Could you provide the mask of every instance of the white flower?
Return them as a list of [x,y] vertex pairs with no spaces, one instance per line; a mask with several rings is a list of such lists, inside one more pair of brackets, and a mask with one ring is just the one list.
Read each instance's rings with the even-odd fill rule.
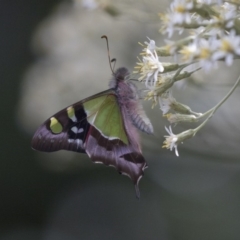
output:
[[183,34],[181,33],[185,30],[184,29],[183,27],[175,26],[175,24],[171,22],[169,22],[165,27],[164,31],[163,29],[163,34],[167,34],[169,39],[171,36],[172,38],[172,36],[174,32],[174,31],[178,31],[180,35],[181,34]]
[[200,62],[200,66],[206,71],[208,71],[213,68],[215,68],[217,67],[217,63],[215,59],[212,58],[213,54],[214,50],[215,52],[217,42],[218,40],[214,37],[212,37],[208,39],[200,39],[199,42],[199,55],[198,57]]
[[147,54],[148,55],[143,57],[143,62],[148,69],[147,76],[145,81],[146,87],[150,89],[155,86],[156,83],[158,79],[158,76],[159,72],[163,72],[164,70],[162,63],[159,60],[159,58],[155,50],[153,52],[148,49],[146,51]]
[[177,135],[173,134],[171,127],[172,126],[169,126],[169,130],[166,126],[165,128],[169,135],[170,136],[165,136],[166,139],[165,139],[163,147],[171,150],[171,152],[174,147],[175,151],[176,156],[179,156],[177,147],[178,143],[178,139]]
[[193,7],[193,1],[185,0],[175,0],[171,3],[170,8],[172,11],[183,12],[187,10],[191,10]]
[[177,146],[178,148],[178,144],[183,142],[185,140],[194,137],[196,133],[196,129],[190,129],[180,133],[176,135],[172,132],[171,126],[169,126],[169,130],[166,126],[165,128],[169,135],[164,137],[166,138],[163,144],[163,148],[166,148],[172,150],[174,147],[176,156],[179,156]]
[[224,3],[224,5],[222,7],[222,11],[220,11],[220,15],[219,17],[221,21],[225,23],[225,27],[228,28],[232,28],[234,24],[234,20],[237,15],[237,10],[236,6],[232,4]]
[[186,0],[176,0],[171,3],[171,5],[166,14],[162,14],[161,17],[163,23],[162,32],[164,33],[168,33],[168,37],[172,36],[174,31],[179,31],[179,35],[183,32],[184,28],[183,24],[189,24],[191,23],[192,15],[193,15],[191,11],[193,7],[194,6],[192,1]]
[[182,55],[183,60],[190,62],[194,60],[199,54],[200,52],[199,53],[199,48],[197,39],[196,38],[193,42],[188,45],[183,47],[180,51],[180,52]]
[[184,60],[188,62],[194,61],[195,60],[199,61],[200,65],[203,69],[207,71],[218,66],[217,65],[216,59],[212,57],[217,45],[218,40],[213,36],[208,39],[200,38],[201,39],[195,38],[195,39],[192,43],[187,46],[183,47],[183,48],[180,52],[182,55]]
[[158,80],[158,75],[159,73],[164,71],[164,68],[162,64],[159,60],[159,58],[155,49],[156,49],[155,41],[150,39],[149,38],[149,43],[147,42],[144,43],[148,46],[143,50],[143,55],[142,60],[143,61],[136,64],[139,65],[134,68],[138,70],[136,71],[142,75],[139,79],[140,80],[145,80],[145,84],[147,88],[151,90],[152,89],[154,88]]
[[216,60],[225,59],[225,61],[228,66],[232,64],[235,55],[240,55],[240,36],[236,35],[235,31],[233,30],[231,30],[229,34],[230,35],[223,35],[219,40],[216,45],[217,49],[218,48],[213,55],[213,60]]
[[181,13],[173,12],[175,13],[171,13],[170,17],[171,21],[174,25],[180,25],[184,23],[190,24],[189,23],[191,22],[191,18],[192,14],[188,13],[189,12]]

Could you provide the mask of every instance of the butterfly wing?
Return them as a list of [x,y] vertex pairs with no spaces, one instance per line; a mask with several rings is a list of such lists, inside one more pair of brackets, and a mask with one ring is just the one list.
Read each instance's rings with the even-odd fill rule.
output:
[[60,111],[51,117],[47,120],[38,128],[33,137],[32,142],[32,148],[39,151],[50,152],[61,150],[66,150],[85,153],[84,143],[90,127],[90,125],[87,120],[87,115],[84,109],[83,103],[92,98],[96,98],[96,99],[109,93],[109,90],[83,100],[72,105]]
[[79,102],[59,112],[50,118],[38,128],[34,136],[32,142],[32,147],[37,150],[48,152],[57,151],[62,149],[67,150],[85,153],[86,152],[93,162],[102,163],[109,166],[113,166],[117,169],[119,173],[125,174],[131,178],[135,185],[137,197],[139,197],[138,183],[143,175],[143,171],[147,166],[145,160],[140,151],[132,142],[132,137],[127,133],[123,116],[114,91],[110,89]]

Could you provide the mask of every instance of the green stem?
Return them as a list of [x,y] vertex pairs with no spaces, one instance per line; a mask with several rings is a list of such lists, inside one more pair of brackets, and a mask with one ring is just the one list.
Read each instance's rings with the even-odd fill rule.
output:
[[208,115],[208,116],[204,121],[204,122],[200,124],[197,128],[193,129],[195,132],[195,134],[200,130],[213,115],[222,104],[229,98],[236,88],[240,81],[240,74],[239,76],[235,83],[231,89],[225,97],[214,107],[203,114],[200,118],[202,118],[204,116]]

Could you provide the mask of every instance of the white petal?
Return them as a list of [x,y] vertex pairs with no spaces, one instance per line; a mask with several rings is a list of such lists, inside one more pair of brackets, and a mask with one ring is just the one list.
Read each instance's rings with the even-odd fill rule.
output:
[[180,157],[179,156],[178,149],[177,150],[177,145],[175,145],[175,152],[176,156]]

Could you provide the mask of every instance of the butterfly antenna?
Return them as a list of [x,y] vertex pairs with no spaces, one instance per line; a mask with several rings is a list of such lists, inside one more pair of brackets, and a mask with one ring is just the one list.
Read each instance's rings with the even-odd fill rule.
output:
[[[110,68],[113,74],[114,74],[114,68],[113,68],[111,63],[114,62],[116,62],[116,59],[112,59],[111,61],[110,54],[109,45],[107,36],[106,35],[102,35],[104,36],[101,36],[101,38],[105,38],[106,40],[108,53],[108,57]],[[115,63],[114,66],[115,68]]]
[[113,62],[113,71],[114,71],[116,63],[116,58],[113,58],[111,61],[112,64]]

